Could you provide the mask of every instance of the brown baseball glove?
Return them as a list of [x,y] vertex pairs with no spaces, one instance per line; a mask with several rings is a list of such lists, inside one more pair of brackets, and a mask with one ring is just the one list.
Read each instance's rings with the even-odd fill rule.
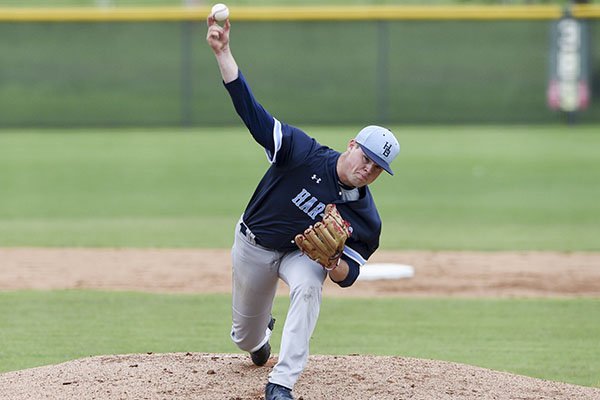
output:
[[317,222],[315,225],[308,228],[301,234],[295,235],[295,242],[302,252],[329,270],[333,269],[339,264],[339,260],[342,254],[345,242],[351,234],[349,229],[350,224],[342,218],[334,204],[330,204],[326,206],[324,216],[321,222]]

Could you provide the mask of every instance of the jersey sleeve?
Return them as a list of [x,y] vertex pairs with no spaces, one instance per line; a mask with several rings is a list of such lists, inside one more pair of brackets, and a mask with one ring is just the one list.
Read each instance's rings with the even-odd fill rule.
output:
[[240,71],[238,78],[231,82],[225,84],[237,112],[254,138],[265,150],[269,163],[281,166],[293,166],[303,162],[309,154],[320,146],[316,141],[301,130],[293,126],[281,122],[269,114],[255,98],[242,73]]
[[224,84],[231,98],[236,111],[256,141],[265,149],[268,158],[271,163],[274,162],[282,141],[282,134],[281,123],[271,116],[255,98],[241,71],[240,71],[237,79],[231,82]]
[[[354,206],[358,208],[357,213],[351,214],[346,214],[350,219],[351,225],[354,229],[350,237],[346,242],[343,252],[342,259],[348,263],[349,267],[349,272],[345,279],[340,282],[335,282],[342,287],[348,287],[354,284],[360,273],[360,269],[367,261],[372,254],[376,251],[379,246],[379,240],[381,232],[381,220],[373,202],[369,191],[366,188],[367,194],[364,200]],[[360,214],[361,218],[357,217]]]

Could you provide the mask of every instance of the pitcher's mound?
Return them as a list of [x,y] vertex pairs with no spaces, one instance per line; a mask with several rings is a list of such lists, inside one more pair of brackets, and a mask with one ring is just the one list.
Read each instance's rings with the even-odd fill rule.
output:
[[[254,367],[246,355],[224,354],[178,353],[174,354],[142,354],[92,357],[59,364],[0,374],[0,399],[162,399],[258,400],[264,398],[263,392],[267,377],[275,360],[271,359],[265,367]],[[504,399],[508,400],[521,399],[600,399],[600,389],[547,381],[454,363],[398,357],[360,356],[317,356],[310,356],[308,365],[294,390],[295,398],[307,400],[344,399],[356,400],[413,399]]]

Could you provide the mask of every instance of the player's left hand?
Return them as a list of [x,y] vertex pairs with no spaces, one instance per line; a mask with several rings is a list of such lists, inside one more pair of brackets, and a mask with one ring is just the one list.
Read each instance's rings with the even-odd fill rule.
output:
[[335,268],[338,264],[346,241],[350,235],[350,224],[342,218],[334,204],[330,204],[326,206],[323,220],[305,230],[303,234],[296,235],[295,242],[302,252],[321,265],[328,270]]

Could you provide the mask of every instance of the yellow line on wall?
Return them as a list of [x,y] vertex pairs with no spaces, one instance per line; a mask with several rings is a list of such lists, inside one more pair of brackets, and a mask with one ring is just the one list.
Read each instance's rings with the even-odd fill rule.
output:
[[[231,19],[235,21],[345,21],[368,20],[547,20],[559,18],[562,13],[562,7],[555,5],[492,6],[447,6],[354,6],[266,7],[230,7]],[[0,8],[0,21],[7,22],[65,22],[140,21],[186,21],[205,20],[211,8],[207,7],[116,7],[112,8]],[[600,18],[600,5],[574,5],[572,9],[573,15],[580,18]]]

